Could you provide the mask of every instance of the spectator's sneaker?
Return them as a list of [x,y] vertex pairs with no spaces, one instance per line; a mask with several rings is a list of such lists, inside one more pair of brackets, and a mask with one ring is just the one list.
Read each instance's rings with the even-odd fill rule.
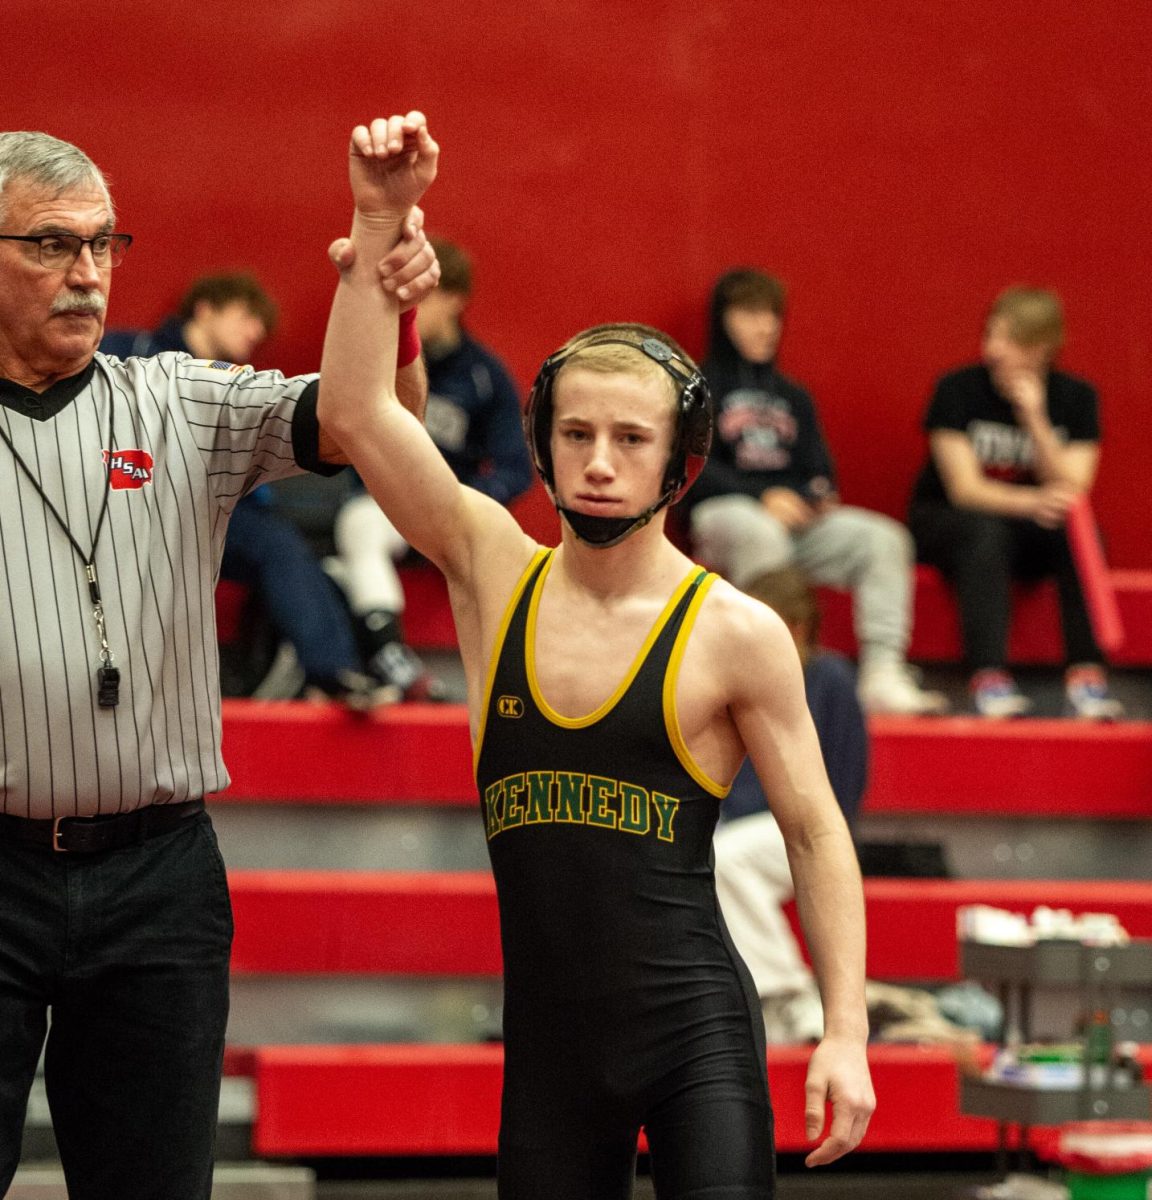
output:
[[919,686],[908,667],[900,661],[877,664],[862,670],[858,687],[859,699],[864,709],[872,714],[937,715],[947,712],[950,706],[946,697],[940,692],[925,690]]
[[824,1031],[823,1011],[819,993],[814,983],[796,992],[761,997],[761,1007],[767,1041],[773,1044],[787,1044],[817,1042],[822,1039]]
[[398,703],[403,697],[402,690],[394,685],[357,671],[344,670],[331,677],[311,677],[306,680],[301,697],[312,702],[336,702],[355,712],[368,712],[383,706]]
[[1079,718],[1106,721],[1116,720],[1124,715],[1123,704],[1109,694],[1107,681],[1104,671],[1095,664],[1069,667],[1065,677],[1066,708],[1069,715]]
[[1033,708],[1032,702],[1018,690],[1011,675],[1000,669],[985,669],[975,673],[969,683],[973,705],[977,714],[984,717],[996,719],[1018,717],[1026,714]]
[[379,648],[369,661],[369,669],[380,682],[395,687],[404,700],[412,702],[441,702],[447,699],[447,691],[443,683],[425,667],[420,658],[402,641],[389,641]]

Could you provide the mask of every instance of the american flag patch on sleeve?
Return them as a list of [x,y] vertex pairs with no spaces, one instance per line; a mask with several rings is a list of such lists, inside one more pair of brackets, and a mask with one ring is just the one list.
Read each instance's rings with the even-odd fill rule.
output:
[[218,360],[193,360],[192,366],[219,371],[225,374],[234,374],[253,371],[250,366],[231,363],[226,361]]

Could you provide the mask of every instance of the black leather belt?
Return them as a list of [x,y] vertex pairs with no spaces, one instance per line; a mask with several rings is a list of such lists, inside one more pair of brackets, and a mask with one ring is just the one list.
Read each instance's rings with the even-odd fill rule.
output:
[[204,810],[203,799],[173,804],[155,804],[121,814],[84,817],[61,817],[53,819],[29,819],[7,814],[0,814],[0,839],[8,839],[60,853],[90,854],[114,850],[133,845],[173,830],[183,821]]

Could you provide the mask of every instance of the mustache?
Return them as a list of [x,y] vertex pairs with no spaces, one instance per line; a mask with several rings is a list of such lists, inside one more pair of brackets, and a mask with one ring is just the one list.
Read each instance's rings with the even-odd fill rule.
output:
[[50,310],[53,315],[72,313],[103,315],[106,308],[106,298],[101,292],[93,290],[69,290],[60,293],[53,301]]

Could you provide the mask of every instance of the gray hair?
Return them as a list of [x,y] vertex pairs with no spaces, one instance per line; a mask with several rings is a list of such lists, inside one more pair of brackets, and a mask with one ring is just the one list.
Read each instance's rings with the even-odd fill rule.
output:
[[93,184],[103,193],[109,208],[113,207],[106,180],[96,164],[76,146],[41,132],[0,132],[0,223],[5,219],[4,194],[9,182],[24,179],[54,190],[57,195],[72,189]]

